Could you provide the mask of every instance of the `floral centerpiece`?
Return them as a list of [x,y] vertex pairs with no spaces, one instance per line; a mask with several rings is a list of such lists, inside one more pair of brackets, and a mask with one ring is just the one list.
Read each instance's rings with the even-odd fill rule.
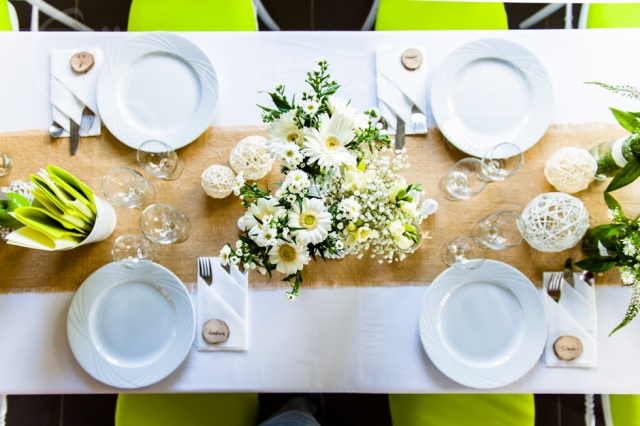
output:
[[244,229],[234,247],[225,244],[220,253],[222,262],[236,268],[240,265],[271,276],[274,270],[286,275],[283,281],[292,283],[287,296],[292,301],[299,293],[299,287],[303,280],[302,269],[313,259],[339,259],[349,255],[363,256],[367,250],[379,263],[401,261],[422,242],[423,234],[418,225],[438,207],[436,201],[428,200],[418,205],[422,191],[419,184],[408,184],[398,172],[409,167],[405,151],[390,150],[391,141],[378,122],[379,114],[374,108],[360,113],[347,101],[334,96],[340,86],[328,75],[328,61],[320,60],[314,70],[307,73],[308,92],[304,92],[299,102],[287,99],[284,86],[280,85],[270,96],[276,108],[262,107],[264,122],[269,123],[267,147],[269,152],[280,160],[281,170],[285,177],[274,194],[254,183],[247,183],[242,173],[236,177],[234,191],[247,209],[241,222]]

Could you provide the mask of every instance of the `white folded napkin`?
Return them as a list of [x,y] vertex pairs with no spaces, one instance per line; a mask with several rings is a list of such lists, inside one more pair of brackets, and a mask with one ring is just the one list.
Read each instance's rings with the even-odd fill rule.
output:
[[[62,136],[69,136],[71,118],[79,125],[81,124],[82,112],[86,105],[95,115],[94,123],[87,132],[81,132],[80,136],[92,136],[99,135],[101,130],[101,121],[97,110],[96,91],[97,80],[103,63],[102,53],[101,49],[56,49],[51,51],[51,89],[52,119],[65,129]],[[95,62],[93,67],[87,72],[83,74],[75,73],[71,68],[70,63],[72,56],[81,51],[85,51],[93,55]]]
[[[570,286],[563,278],[560,290],[562,294],[558,303],[549,296],[547,290],[552,273],[544,273],[544,304],[548,319],[548,335],[545,350],[545,362],[548,367],[596,367],[597,361],[596,329],[597,317],[595,298],[595,289],[583,281],[579,273],[574,273],[575,288]],[[574,336],[580,340],[583,346],[583,353],[573,361],[565,361],[558,358],[555,353],[553,347],[554,343],[559,337],[565,335]]]
[[[202,351],[218,351],[222,350],[241,351],[247,350],[248,342],[248,330],[247,326],[248,308],[248,275],[232,268],[229,273],[220,264],[219,257],[210,258],[212,273],[212,283],[210,287],[202,278],[198,276],[197,287],[197,322],[196,326],[197,342],[197,350]],[[215,319],[225,321],[229,329],[229,336],[226,341],[218,344],[211,344],[205,341],[202,335],[203,326],[208,321]]]
[[401,60],[403,53],[408,47],[379,48],[376,52],[376,76],[378,107],[382,115],[388,123],[390,132],[394,134],[398,115],[405,123],[405,134],[416,134],[411,124],[411,110],[414,105],[427,117],[427,76],[428,70],[423,49],[411,46],[421,52],[423,57],[422,65],[417,69],[412,71],[405,68]]

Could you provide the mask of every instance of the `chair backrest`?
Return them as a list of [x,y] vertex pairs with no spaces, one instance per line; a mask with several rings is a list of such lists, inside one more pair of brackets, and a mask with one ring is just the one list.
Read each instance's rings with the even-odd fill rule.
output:
[[375,27],[376,30],[502,30],[508,29],[507,14],[503,3],[455,2],[401,0],[380,0]]
[[0,0],[0,31],[11,31],[12,27],[10,17],[8,0]]
[[128,24],[128,31],[256,31],[258,26],[252,0],[133,0],[131,5]]
[[640,395],[632,394],[614,394],[608,395],[605,394],[601,395],[604,418],[605,422],[605,426],[636,426],[640,425]]
[[581,10],[580,23],[579,28],[640,28],[640,3],[623,3],[589,4],[585,3],[583,5],[584,15]]

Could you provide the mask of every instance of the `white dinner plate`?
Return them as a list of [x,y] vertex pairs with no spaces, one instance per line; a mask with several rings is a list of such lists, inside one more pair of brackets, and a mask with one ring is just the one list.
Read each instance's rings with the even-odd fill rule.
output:
[[545,67],[533,53],[518,43],[502,39],[482,39],[462,45],[446,57],[436,72],[431,89],[432,110],[438,127],[450,142],[459,149],[472,156],[482,157],[490,147],[503,142],[510,142],[519,146],[523,152],[539,141],[546,131],[550,123],[554,101],[553,86]]
[[183,361],[189,352],[194,338],[195,328],[195,312],[188,292],[183,284],[172,272],[156,263],[139,269],[126,269],[113,262],[96,271],[80,286],[72,301],[67,318],[67,333],[72,352],[82,367],[92,376],[103,383],[120,388],[137,388],[150,385],[163,379],[175,370]]
[[175,149],[185,146],[200,136],[210,124],[216,109],[219,94],[217,76],[213,66],[206,54],[194,43],[176,34],[156,32],[138,36],[126,42],[107,57],[98,80],[96,94],[99,113],[110,132],[126,145],[136,149],[144,142],[152,139],[164,141]]
[[540,294],[528,278],[516,269],[498,261],[486,260],[480,268],[468,271],[450,268],[438,276],[429,287],[421,306],[419,329],[422,343],[429,357],[440,370],[451,379],[466,386],[486,389],[504,386],[521,378],[534,366],[544,349],[547,333],[547,319]]

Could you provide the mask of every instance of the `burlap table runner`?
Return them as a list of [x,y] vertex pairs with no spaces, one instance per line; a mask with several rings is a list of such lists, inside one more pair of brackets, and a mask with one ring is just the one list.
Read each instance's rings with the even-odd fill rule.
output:
[[[448,144],[437,130],[432,129],[427,136],[407,137],[406,143],[411,165],[403,174],[409,182],[420,182],[427,195],[440,203],[440,210],[423,223],[423,229],[432,235],[418,251],[401,263],[383,264],[367,257],[357,260],[354,256],[338,261],[312,263],[304,269],[305,287],[426,285],[446,268],[439,255],[445,243],[456,236],[469,233],[475,222],[496,210],[512,210],[520,212],[535,195],[555,190],[547,183],[543,173],[545,162],[553,152],[564,146],[591,147],[602,142],[610,141],[626,133],[619,126],[593,123],[588,125],[552,126],[540,142],[525,153],[525,165],[519,173],[505,181],[491,184],[479,195],[469,200],[454,202],[445,200],[439,192],[438,183],[447,168],[465,155]],[[211,164],[229,164],[229,154],[234,145],[245,136],[265,133],[265,126],[247,127],[211,127],[194,142],[178,151],[185,164],[184,174],[177,180],[169,182],[149,177],[158,189],[157,201],[176,206],[188,216],[192,223],[192,234],[185,243],[163,246],[161,264],[173,271],[185,284],[196,280],[196,258],[200,256],[216,256],[225,242],[235,243],[237,231],[236,220],[245,212],[238,199],[232,195],[222,200],[207,197],[200,185],[200,174]],[[115,207],[118,217],[116,230],[108,240],[63,252],[44,252],[0,244],[0,293],[32,291],[54,292],[75,290],[93,271],[112,261],[110,252],[113,241],[124,233],[139,233],[140,210]],[[0,179],[0,186],[6,186],[13,180],[28,180],[30,174],[51,163],[63,167],[84,181],[101,196],[101,178],[112,166],[123,165],[139,170],[134,150],[121,143],[104,128],[102,137],[82,138],[77,155],[69,156],[69,139],[52,140],[44,130],[0,134],[0,151],[9,155],[15,161],[11,174]],[[536,285],[541,285],[542,271],[561,270],[566,257],[583,258],[580,247],[561,253],[540,253],[524,243],[517,247],[503,251],[490,251],[489,258],[509,263],[525,273]],[[578,194],[590,212],[592,226],[607,222],[602,192],[607,183],[597,182]],[[632,186],[615,193],[629,215],[640,212],[640,199],[633,196]],[[278,280],[283,277],[276,273],[272,282],[267,284],[264,276],[251,272],[250,281],[252,289],[280,288],[289,285]],[[619,284],[617,272],[609,272],[598,278],[599,283]],[[261,184],[268,182],[270,187],[282,179],[275,165],[270,175]]]

